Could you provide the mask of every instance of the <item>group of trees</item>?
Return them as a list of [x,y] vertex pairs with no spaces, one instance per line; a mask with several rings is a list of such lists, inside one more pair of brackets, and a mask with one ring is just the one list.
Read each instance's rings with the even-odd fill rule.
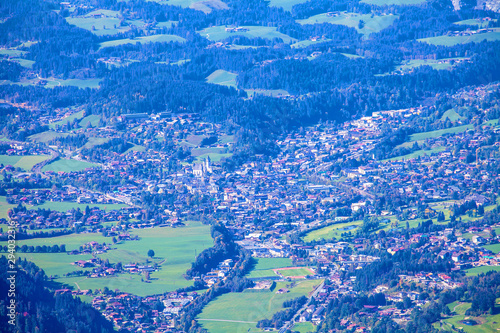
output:
[[257,327],[262,329],[272,327],[277,330],[283,326],[285,322],[291,320],[298,310],[300,310],[303,306],[308,301],[308,297],[303,296],[290,300],[286,301],[282,304],[285,309],[274,314],[271,319],[263,319],[257,322]]

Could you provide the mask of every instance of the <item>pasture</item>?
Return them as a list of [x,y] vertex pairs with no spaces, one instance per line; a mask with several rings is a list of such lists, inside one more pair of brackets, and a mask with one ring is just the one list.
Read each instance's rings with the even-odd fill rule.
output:
[[59,137],[65,137],[69,135],[68,133],[63,133],[51,131],[47,131],[39,133],[30,136],[27,138],[31,141],[36,141],[42,143],[46,143],[46,144],[55,139]]
[[398,6],[407,5],[417,5],[425,3],[428,0],[361,0],[360,2],[372,5],[383,6],[387,6],[394,5]]
[[436,138],[446,134],[454,134],[461,133],[474,128],[473,125],[465,125],[461,126],[453,127],[445,129],[426,132],[417,133],[410,136],[410,141],[419,141],[431,138]]
[[406,160],[418,158],[418,157],[429,156],[435,153],[439,153],[440,152],[445,151],[446,147],[438,147],[428,150],[418,150],[409,154],[404,155],[391,158],[390,159],[382,160],[384,162],[389,161],[393,161]]
[[305,267],[301,268],[287,268],[277,269],[273,270],[280,274],[284,277],[293,277],[291,278],[304,277],[310,275],[314,275],[315,273],[311,270],[310,269]]
[[459,115],[454,109],[449,109],[451,110],[447,110],[442,116],[440,120],[443,121],[447,120],[445,119],[447,118],[451,121],[463,120],[465,118]]
[[[213,242],[209,232],[210,227],[199,222],[187,222],[187,226],[180,228],[161,228],[139,229],[131,231],[132,235],[140,236],[140,241],[129,241],[113,245],[116,249],[100,255],[101,259],[108,259],[113,263],[120,262],[124,264],[131,263],[146,263],[148,250],[152,248],[155,252],[154,261],[161,265],[161,270],[152,273],[150,283],[141,282],[142,275],[122,274],[118,276],[92,279],[79,278],[63,279],[59,281],[69,284],[77,282],[82,289],[107,287],[111,289],[117,288],[123,291],[143,296],[161,293],[192,285],[192,281],[186,280],[182,276],[191,265],[196,255],[206,248],[212,246]],[[106,238],[108,244],[111,238]]]
[[466,275],[469,276],[474,276],[478,275],[482,273],[486,273],[490,271],[493,271],[500,272],[500,266],[482,266],[480,267],[476,267],[466,270]]
[[189,8],[201,11],[207,14],[211,12],[214,9],[218,10],[222,10],[229,9],[226,3],[225,3],[220,0],[146,0],[150,1],[165,5],[179,6],[183,8]]
[[272,97],[277,97],[290,96],[290,95],[286,90],[280,89],[273,90],[261,89],[245,89],[245,93],[246,92],[248,97],[251,98],[255,96],[256,95],[262,95]]
[[11,165],[16,168],[20,168],[29,171],[37,164],[43,162],[51,157],[48,155],[28,155],[24,156],[12,155],[14,156],[6,155],[0,155],[0,164],[3,164],[4,166]]
[[[485,28],[489,26],[490,22],[491,21],[484,21],[481,19],[466,19],[468,20],[457,21],[459,22],[454,22],[454,24],[459,25],[467,25],[476,26],[479,28]],[[495,19],[491,20],[494,21],[498,21]]]
[[216,70],[206,78],[206,82],[209,83],[231,87],[237,89],[237,86],[236,79],[238,75],[237,73],[233,73],[223,70]]
[[[327,13],[320,14],[301,20],[297,20],[297,23],[304,25],[305,24],[318,24],[325,23],[343,25],[354,28],[360,33],[367,36],[371,33],[380,31],[390,26],[399,17],[391,14],[378,16],[373,16],[370,14],[361,14],[355,13],[341,12],[330,15]],[[363,27],[360,28],[359,24],[361,20],[365,23]]]
[[123,26],[119,26],[122,19],[118,11],[100,9],[87,13],[86,15],[75,17],[65,17],[66,21],[70,24],[89,31],[98,36],[113,35],[124,32],[129,31],[131,25],[141,27],[145,24],[142,20],[128,20],[124,21],[129,25]]
[[94,137],[90,137],[89,136],[88,141],[83,147],[83,148],[87,148],[89,149],[94,147],[95,146],[101,145],[109,141],[110,139],[111,138]]
[[96,164],[84,161],[75,160],[69,159],[59,159],[44,166],[42,169],[43,172],[49,171],[60,172],[75,172],[84,170],[88,168],[92,168],[97,166]]
[[35,206],[31,206],[30,209],[37,209],[39,208],[44,209],[48,209],[56,211],[65,212],[70,210],[74,208],[75,209],[80,208],[80,210],[84,210],[88,206],[91,208],[97,207],[100,209],[107,211],[113,210],[117,210],[128,206],[124,204],[99,204],[68,202],[57,202],[47,201],[42,204]]
[[274,277],[276,277],[276,273],[272,270],[278,268],[291,267],[293,264],[291,259],[287,258],[253,258],[256,262],[254,267],[246,277],[251,278]]
[[269,5],[269,6],[280,7],[287,11],[291,11],[291,10],[294,5],[304,3],[308,1],[306,0],[270,0]]
[[[17,206],[18,205],[7,203],[6,198],[5,196],[0,196],[0,218],[3,218],[8,219],[8,215],[7,214],[9,210],[10,209]],[[7,227],[6,225],[2,225],[2,228],[6,228]]]
[[78,266],[72,265],[73,262],[80,260],[88,260],[92,258],[92,254],[80,255],[69,255],[65,253],[24,253],[18,252],[17,254],[19,258],[25,258],[43,269],[48,276],[56,276],[63,277],[64,274],[74,271],[81,270],[87,271],[92,269],[89,268],[82,268]]
[[62,126],[69,122],[73,122],[75,119],[79,119],[83,118],[84,114],[84,111],[81,111],[74,113],[60,120],[49,124],[49,126],[51,129],[55,129],[56,126]]
[[306,234],[303,238],[304,242],[309,242],[315,240],[327,239],[331,239],[334,237],[339,238],[342,232],[349,231],[354,231],[357,227],[357,226],[361,225],[363,221],[359,220],[355,221],[342,223],[338,223],[315,230],[312,231]]
[[[99,84],[102,79],[65,79],[67,80],[51,77],[46,78],[21,79],[21,81],[17,82],[6,80],[1,81],[0,85],[7,84],[14,84],[24,86],[41,86],[45,88],[53,88],[57,86],[75,86],[81,88],[99,88]],[[24,65],[30,65],[29,60],[25,60]]]
[[495,253],[496,254],[500,252],[500,243],[495,244],[487,245],[483,246],[484,248],[489,250]]
[[291,45],[289,45],[293,48],[305,48],[311,45],[332,41],[333,40],[329,39],[325,38],[326,39],[310,40],[306,40],[297,42]]
[[120,39],[108,41],[100,43],[100,49],[108,47],[112,47],[121,45],[130,44],[134,45],[138,43],[156,43],[177,42],[182,43],[186,42],[186,39],[175,35],[163,34],[156,35],[140,37]]
[[418,67],[427,65],[437,70],[444,70],[453,68],[453,66],[469,58],[449,58],[445,59],[440,59],[436,60],[432,59],[416,59],[403,61],[403,63],[394,69],[403,72],[408,72]]
[[292,331],[297,331],[301,333],[316,332],[316,326],[315,326],[310,322],[303,322],[301,323],[295,323],[295,325],[293,327]]
[[475,34],[468,36],[446,36],[430,37],[417,40],[423,42],[434,45],[448,46],[452,46],[460,44],[464,44],[472,42],[479,43],[483,41],[496,41],[500,40],[500,32],[496,31],[492,31],[484,33]]
[[[225,333],[240,332],[244,329],[248,329],[250,324],[256,325],[257,321],[266,318],[271,318],[273,314],[281,310],[283,302],[301,296],[307,296],[314,288],[322,283],[322,280],[303,280],[292,283],[278,282],[274,291],[261,292],[257,293],[253,292],[231,293],[225,294],[218,297],[207,305],[198,317],[200,324],[211,333]],[[276,290],[283,288],[289,289],[289,293],[280,294],[276,294]],[[226,325],[225,321],[245,322],[243,323],[232,323],[235,325]],[[231,308],[231,312],[226,310]],[[238,324],[245,325],[242,327]]]
[[248,31],[230,32],[226,30],[226,26],[212,26],[197,32],[202,36],[206,38],[211,41],[218,41],[223,40],[232,36],[243,36],[249,38],[259,38],[268,39],[281,38],[283,42],[289,44],[297,41],[297,40],[289,36],[282,33],[278,32],[276,27],[254,26],[242,26],[238,28],[248,29]]
[[93,127],[97,127],[98,126],[101,119],[102,118],[98,115],[89,115],[81,120],[79,124],[81,127],[86,128],[89,124]]

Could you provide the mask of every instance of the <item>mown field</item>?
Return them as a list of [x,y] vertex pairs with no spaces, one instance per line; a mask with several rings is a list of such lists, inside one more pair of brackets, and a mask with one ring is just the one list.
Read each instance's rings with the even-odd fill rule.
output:
[[297,323],[293,326],[292,331],[299,331],[297,332],[303,333],[316,332],[316,326],[315,326],[310,322],[304,322],[302,323]]
[[[278,282],[274,291],[262,292],[257,293],[253,292],[231,293],[222,295],[217,298],[206,306],[198,317],[200,324],[211,333],[221,333],[246,332],[252,323],[255,328],[257,321],[266,318],[271,318],[273,314],[282,309],[282,305],[284,301],[305,295],[306,296],[317,286],[321,284],[322,280],[303,280],[296,282],[295,286],[290,289],[290,283]],[[287,288],[291,291],[285,294],[276,294],[275,291],[281,288]],[[220,320],[225,321],[236,321],[232,323],[228,322],[220,322]],[[239,320],[246,323],[237,323]]]
[[486,32],[487,33],[476,34],[469,36],[445,36],[431,37],[420,39],[418,41],[427,43],[429,44],[445,46],[452,46],[460,44],[464,44],[472,42],[479,43],[485,40],[488,41],[496,41],[500,40],[500,32],[496,31]]
[[282,33],[278,32],[276,27],[254,26],[241,26],[241,28],[245,28],[249,31],[241,32],[231,32],[225,31],[226,26],[216,26],[207,28],[197,32],[202,36],[205,37],[211,41],[219,41],[227,38],[233,36],[243,36],[249,38],[255,38],[259,37],[261,38],[268,39],[281,38],[284,43],[291,43],[296,41],[296,39]]
[[276,277],[276,273],[272,270],[277,268],[292,267],[293,265],[291,258],[255,258],[256,264],[250,273],[245,277],[251,278],[274,277]]
[[231,87],[237,89],[237,86],[236,81],[237,75],[236,73],[232,73],[224,70],[216,70],[206,78],[206,82],[209,83],[221,85]]
[[294,269],[281,269],[277,271],[284,277],[295,277],[304,276],[313,275],[315,274],[308,269],[306,268],[298,268]]
[[99,9],[78,17],[67,17],[66,20],[69,24],[74,25],[80,28],[90,31],[94,34],[100,36],[113,35],[131,30],[130,26],[142,27],[145,23],[143,20],[124,20],[129,25],[123,26],[119,26],[122,20],[118,11]]
[[73,172],[80,171],[84,170],[88,168],[92,168],[97,166],[96,164],[84,161],[75,160],[69,159],[59,159],[46,165],[41,170],[45,172],[47,171],[62,172]]
[[33,166],[46,160],[51,157],[48,155],[32,155],[20,156],[0,155],[0,164],[7,165],[11,165],[16,168],[18,167],[24,170],[29,171],[33,168]]
[[[363,14],[343,12],[335,16],[330,16],[326,13],[315,15],[303,20],[296,20],[300,24],[316,24],[327,23],[341,25],[354,28],[361,34],[368,35],[374,32],[378,32],[390,26],[399,17],[391,14],[379,16],[373,16],[370,14]],[[358,26],[361,20],[365,23],[363,27]]]
[[474,276],[478,275],[482,273],[486,273],[491,271],[495,271],[500,272],[500,266],[482,266],[480,267],[476,267],[466,270],[466,275],[469,276]]
[[357,226],[361,225],[363,221],[359,220],[355,221],[335,224],[309,232],[303,238],[304,241],[309,242],[315,240],[328,239],[332,239],[333,237],[338,238],[344,232],[349,231],[354,232]]
[[373,5],[383,6],[388,5],[386,6],[393,5],[418,5],[426,2],[428,0],[363,0],[359,1],[361,2]]
[[182,43],[186,42],[186,39],[175,35],[161,34],[157,35],[147,36],[142,37],[138,37],[133,39],[129,38],[113,40],[100,43],[100,48],[112,47],[122,45],[128,44],[147,43],[155,43],[174,42],[178,42]]

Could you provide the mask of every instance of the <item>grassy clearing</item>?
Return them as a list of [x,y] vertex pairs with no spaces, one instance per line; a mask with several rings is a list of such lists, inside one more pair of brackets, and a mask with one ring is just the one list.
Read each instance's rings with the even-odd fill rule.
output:
[[306,0],[270,0],[269,2],[269,6],[280,7],[284,9],[284,10],[291,11],[291,10],[294,5],[304,3],[308,1]]
[[476,267],[466,270],[466,275],[469,276],[476,276],[482,273],[485,273],[491,271],[495,271],[500,272],[500,266],[483,266],[479,267]]
[[303,333],[316,332],[316,326],[315,326],[310,322],[303,322],[301,323],[296,323],[293,327],[292,331],[299,331],[297,332]]
[[443,147],[437,147],[430,150],[419,150],[409,154],[391,158],[389,159],[383,160],[383,162],[390,161],[407,160],[417,158],[417,157],[428,156],[434,153],[438,153],[443,151],[447,148]]
[[241,26],[240,28],[248,29],[248,31],[232,32],[226,31],[226,26],[216,26],[207,28],[197,32],[202,36],[205,37],[211,41],[219,41],[227,38],[233,36],[243,36],[249,38],[255,38],[260,37],[266,39],[282,38],[283,42],[289,44],[297,41],[297,40],[287,35],[278,32],[276,27],[252,26]]
[[88,168],[92,168],[98,165],[88,162],[68,159],[59,159],[46,165],[41,170],[45,172],[47,171],[62,172],[75,172],[84,170]]
[[20,156],[0,155],[0,164],[7,165],[11,165],[16,168],[18,167],[27,171],[32,170],[33,166],[46,160],[51,157],[48,155],[34,155]]
[[[9,210],[10,209],[17,206],[17,205],[7,203],[6,198],[5,196],[0,196],[0,218],[3,218],[8,219],[8,215],[7,214]],[[6,230],[6,226],[4,225],[1,226]]]
[[368,4],[381,6],[400,5],[417,5],[425,3],[428,0],[361,0],[360,2],[366,3]]
[[62,126],[69,122],[71,123],[72,122],[76,119],[80,119],[84,117],[84,111],[81,111],[74,113],[56,122],[51,123],[50,122],[49,127],[54,130],[57,125]]
[[120,26],[121,20],[120,13],[117,11],[99,9],[86,14],[87,15],[76,17],[67,17],[66,20],[69,24],[74,25],[80,28],[90,31],[94,34],[100,36],[113,35],[131,30],[130,26],[134,26],[141,27],[145,25],[145,22],[141,20],[128,20],[124,21],[129,25],[124,26]]
[[98,115],[89,115],[81,120],[79,124],[80,124],[81,127],[86,128],[89,124],[93,127],[97,127],[98,126],[101,119],[102,118]]
[[[282,282],[278,282],[275,290],[282,288],[287,288],[291,292],[284,294],[277,294],[273,291],[255,293],[249,292],[224,294],[217,298],[206,306],[198,317],[201,325],[212,333],[229,333],[241,331],[239,323],[234,323],[228,327],[223,322],[207,321],[211,319],[241,321],[247,322],[244,327],[248,330],[248,323],[254,323],[254,328],[257,321],[266,318],[270,318],[273,314],[282,309],[283,302],[303,295],[307,296],[312,291],[315,286],[321,284],[322,280],[304,280],[298,282],[292,289],[289,284]],[[209,325],[215,323],[221,325]]]
[[32,135],[28,137],[29,140],[44,143],[48,143],[53,140],[59,137],[65,137],[69,135],[68,133],[62,133],[51,131],[45,131],[47,132],[43,132]]
[[[495,315],[490,315],[479,317],[473,317],[462,315],[457,315],[447,319],[442,320],[442,328],[439,323],[433,325],[441,331],[450,332],[458,332],[457,328],[469,333],[490,333],[497,332],[500,327],[500,314]],[[462,323],[462,322],[465,318],[475,320],[479,325],[469,326]],[[454,329],[452,328],[452,324],[456,328]]]
[[109,138],[94,137],[90,137],[89,136],[88,141],[83,147],[89,149],[94,147],[95,146],[101,145],[109,141],[111,139]]
[[443,115],[440,120],[443,121],[447,120],[445,119],[447,118],[451,121],[463,120],[465,118],[459,115],[454,109],[449,109],[451,110],[447,110]]
[[421,59],[410,60],[404,61],[401,65],[397,66],[395,70],[401,71],[402,72],[406,72],[410,71],[415,68],[422,66],[429,66],[437,70],[445,70],[450,69],[456,64],[469,58],[463,58],[456,57],[458,58],[450,58],[434,60],[435,59],[427,59],[419,60]]
[[472,42],[479,43],[485,40],[488,41],[496,41],[500,40],[500,32],[495,31],[485,32],[487,33],[476,34],[469,36],[443,36],[433,37],[418,39],[418,41],[427,43],[429,44],[447,46],[452,46],[460,44],[464,44]]
[[80,210],[84,210],[88,205],[90,208],[97,207],[103,210],[108,211],[113,210],[117,210],[128,206],[124,204],[87,204],[72,202],[54,202],[48,201],[40,205],[30,207],[30,209],[37,209],[39,208],[44,209],[48,209],[56,211],[65,212],[70,210],[74,208],[75,209],[80,208]]
[[122,45],[128,44],[147,43],[159,43],[174,42],[178,42],[182,43],[186,42],[186,39],[175,35],[160,34],[158,35],[146,36],[142,37],[138,37],[133,39],[129,38],[121,39],[114,40],[100,43],[100,48],[112,47]]
[[315,240],[327,239],[331,239],[334,237],[339,238],[342,232],[349,231],[353,231],[357,226],[362,224],[361,219],[356,221],[343,223],[334,224],[320,229],[314,230],[306,234],[303,238],[304,241],[309,242]]
[[[335,16],[330,16],[326,13],[315,15],[307,19],[297,20],[298,24],[317,24],[326,23],[343,25],[354,28],[360,33],[364,35],[368,35],[374,32],[378,32],[390,26],[399,17],[393,14],[378,16],[373,16],[370,14],[363,14],[342,12]],[[359,24],[361,20],[365,22],[364,26],[360,29]]]
[[278,268],[291,267],[292,263],[291,259],[287,258],[254,258],[257,262],[255,266],[252,270],[246,277],[253,278],[276,277],[276,273],[272,270]]
[[324,38],[326,39],[321,39],[313,41],[314,40],[306,40],[297,42],[291,45],[289,45],[293,48],[305,48],[311,45],[317,44],[325,42],[332,41],[331,39],[328,39]]
[[[489,26],[490,21],[484,21],[480,19],[466,19],[468,20],[457,21],[459,22],[454,22],[454,24],[461,25],[467,25],[476,26],[479,28],[485,28]],[[495,19],[493,19],[493,21],[498,21]]]
[[426,132],[418,133],[414,134],[410,136],[410,141],[418,141],[427,139],[432,138],[436,138],[441,136],[445,134],[454,134],[461,133],[474,128],[473,125],[462,125],[464,126],[459,126],[445,129]]
[[206,82],[209,83],[221,85],[229,87],[237,88],[236,78],[238,74],[229,72],[224,70],[216,70],[206,78]]
[[252,97],[255,95],[262,95],[271,97],[275,97],[290,96],[290,95],[286,90],[280,89],[275,90],[257,89],[245,89],[245,92],[247,92],[248,97]]
[[37,266],[41,267],[49,277],[56,275],[60,277],[67,273],[78,270],[82,270],[86,271],[91,269],[89,268],[82,268],[71,264],[76,261],[81,260],[88,260],[92,258],[92,255],[69,255],[65,253],[22,253],[18,252],[19,258],[25,258],[30,261],[34,262]]
[[309,269],[305,268],[299,268],[295,269],[285,269],[279,270],[279,273],[284,277],[295,277],[302,276],[315,275]]
[[[135,230],[130,234],[137,235],[142,238],[138,241],[131,241],[114,245],[117,249],[99,256],[112,262],[120,262],[127,263],[131,262],[146,263],[148,250],[152,248],[155,252],[154,262],[161,263],[161,271],[151,273],[151,283],[140,282],[143,276],[125,274],[115,277],[89,279],[81,278],[61,279],[57,281],[70,285],[76,282],[83,289],[94,289],[106,286],[111,289],[117,288],[123,291],[143,296],[161,293],[192,285],[192,281],[185,280],[182,276],[190,266],[196,255],[213,244],[210,236],[209,227],[198,222],[189,222],[187,227],[179,228],[156,228]],[[111,239],[107,238],[107,243]]]

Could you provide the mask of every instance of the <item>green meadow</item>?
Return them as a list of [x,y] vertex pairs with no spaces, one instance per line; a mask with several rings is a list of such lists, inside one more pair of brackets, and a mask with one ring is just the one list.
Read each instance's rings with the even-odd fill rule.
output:
[[311,271],[306,268],[299,268],[295,269],[291,269],[281,270],[278,272],[284,277],[306,276],[311,275],[315,275]]
[[426,132],[417,133],[410,136],[410,141],[419,141],[431,138],[436,138],[446,134],[454,134],[461,133],[474,128],[473,125],[465,125],[461,126],[453,127],[445,129]]
[[467,276],[476,276],[480,274],[485,273],[492,271],[500,272],[500,266],[482,266],[480,267],[475,267],[467,270],[466,273]]
[[55,129],[56,126],[62,126],[69,122],[71,123],[72,122],[76,119],[80,119],[83,118],[84,114],[84,111],[80,111],[72,114],[56,122],[50,123],[49,126],[51,129]]
[[249,29],[248,31],[240,32],[230,32],[225,30],[227,26],[215,26],[207,28],[197,32],[202,36],[205,37],[211,41],[219,41],[227,38],[233,36],[243,36],[249,38],[261,38],[268,39],[281,38],[283,42],[288,44],[296,41],[296,39],[282,33],[278,32],[276,27],[254,26],[241,26],[241,28]]
[[273,90],[259,89],[245,89],[245,93],[246,92],[248,97],[250,98],[254,96],[255,95],[262,95],[272,97],[290,96],[290,95],[286,90],[280,89]]
[[343,229],[352,228],[350,230],[351,232],[355,231],[355,227],[356,227],[362,224],[362,220],[357,220],[357,221],[341,223],[334,224],[326,227],[311,231],[304,236],[303,239],[306,243],[315,240],[328,239],[332,239],[333,237],[338,238],[344,232],[349,231],[349,230],[340,230]]
[[291,11],[291,10],[294,5],[304,3],[308,1],[306,0],[270,0],[269,2],[269,6],[280,7],[287,11]]
[[236,80],[238,74],[229,72],[224,70],[216,70],[206,78],[206,82],[209,83],[231,87],[237,89],[237,85]]
[[107,211],[113,210],[117,210],[128,206],[124,204],[90,204],[86,203],[68,202],[57,202],[47,201],[42,204],[35,206],[31,206],[30,209],[37,209],[39,208],[44,209],[48,209],[63,212],[65,212],[69,210],[74,209],[80,208],[80,210],[84,210],[88,206],[91,208],[97,207],[100,209]]
[[47,132],[43,132],[32,135],[28,137],[31,141],[36,141],[42,143],[48,143],[53,140],[60,137],[65,137],[71,134],[66,133],[61,133],[53,131],[45,131]]
[[[490,21],[483,21],[480,19],[466,19],[468,20],[457,21],[459,22],[454,22],[454,24],[461,25],[467,25],[476,26],[479,28],[484,28],[489,26]],[[492,21],[496,21],[495,19]]]
[[447,120],[445,119],[447,118],[451,121],[463,120],[465,118],[459,115],[454,109],[449,109],[451,110],[447,110],[442,116],[440,120],[443,121]]
[[405,5],[418,5],[426,2],[428,0],[362,0],[359,2],[380,6],[386,6],[394,5],[398,6]]
[[[273,314],[281,310],[283,302],[301,296],[307,296],[314,288],[322,283],[322,280],[304,280],[297,281],[293,287],[289,283],[283,282],[278,282],[274,290],[270,291],[256,293],[254,292],[230,293],[219,296],[205,307],[202,312],[198,317],[199,323],[211,333],[222,333],[243,332],[243,330],[248,329],[251,323],[254,328],[258,320],[266,318],[271,318]],[[275,294],[281,288],[287,288],[291,292],[283,294]],[[229,321],[235,321],[230,324]]]
[[418,157],[429,156],[434,153],[438,153],[446,150],[446,148],[444,147],[438,147],[428,150],[418,150],[412,153],[404,155],[391,158],[390,159],[382,160],[383,162],[388,161],[393,161],[404,160],[413,159]]
[[[7,219],[8,217],[8,211],[12,208],[18,206],[16,205],[7,203],[6,198],[5,196],[0,196],[0,218],[4,218]],[[7,227],[5,226],[7,225],[2,225],[3,228]]]
[[11,165],[16,168],[18,167],[27,171],[30,171],[35,165],[44,161],[51,157],[48,155],[32,155],[20,156],[0,155],[0,164],[7,165]]
[[[368,35],[374,32],[378,32],[390,26],[399,17],[393,14],[378,16],[373,16],[370,14],[363,14],[342,12],[335,16],[330,16],[326,13],[315,15],[306,19],[296,21],[300,24],[317,24],[326,23],[343,25],[354,28],[360,33],[364,35]],[[359,23],[361,20],[365,23],[363,27],[359,29]]]
[[[10,84],[14,84],[24,86],[41,86],[45,88],[53,88],[57,86],[75,86],[81,88],[99,88],[100,81],[103,80],[98,78],[94,79],[62,79],[51,77],[46,78],[24,79],[18,82],[15,82],[7,80],[0,81],[0,85]],[[25,60],[21,65],[25,67],[30,65],[29,60]]]
[[100,43],[100,48],[112,47],[122,45],[128,44],[147,43],[157,43],[174,42],[178,42],[182,43],[186,42],[186,39],[175,35],[163,34],[159,34],[157,35],[147,36],[141,37],[120,39],[108,41]]
[[97,166],[97,165],[89,162],[69,159],[59,159],[46,165],[41,170],[45,172],[47,171],[62,172],[75,172],[84,170],[88,168],[92,168]]
[[145,23],[141,20],[125,20],[127,26],[120,26],[122,19],[118,11],[99,9],[86,14],[86,15],[75,17],[69,17],[65,18],[68,23],[89,31],[98,36],[113,35],[124,32],[129,31],[131,26],[143,27]]
[[294,266],[290,258],[254,258],[256,264],[252,270],[246,277],[251,278],[276,277],[276,273],[272,270],[278,268],[290,267]]
[[316,331],[316,326],[315,326],[310,322],[304,322],[300,323],[295,323],[295,324],[292,329],[292,331],[297,331],[301,333],[317,332]]
[[484,33],[476,34],[469,36],[445,36],[431,37],[420,39],[418,41],[427,43],[429,44],[447,46],[453,46],[459,44],[464,44],[472,42],[479,43],[483,41],[496,41],[500,40],[500,32],[496,31],[492,31]]

